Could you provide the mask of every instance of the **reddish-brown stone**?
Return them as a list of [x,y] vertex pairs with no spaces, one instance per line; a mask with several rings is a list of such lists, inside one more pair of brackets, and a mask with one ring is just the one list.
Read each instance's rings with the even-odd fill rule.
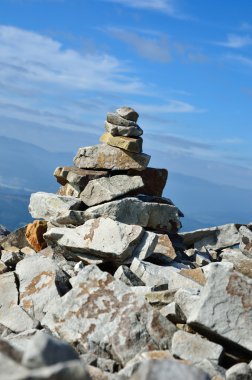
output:
[[[143,194],[155,196],[162,196],[162,194],[164,187],[165,187],[168,176],[168,172],[166,169],[152,168],[146,168],[145,170],[139,171],[132,169],[128,170],[127,174],[131,176],[135,176],[136,175],[141,176],[145,186],[140,190],[140,193]],[[139,194],[139,190],[134,192],[130,193],[130,195],[135,195]]]
[[45,248],[47,246],[46,242],[43,237],[43,235],[47,230],[47,221],[37,220],[34,221],[34,222],[27,225],[26,230],[25,236],[29,243],[36,252],[38,252]]

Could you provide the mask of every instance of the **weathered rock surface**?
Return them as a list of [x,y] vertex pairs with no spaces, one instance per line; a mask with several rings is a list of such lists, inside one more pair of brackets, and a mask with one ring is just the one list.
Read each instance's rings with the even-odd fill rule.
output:
[[139,115],[134,109],[130,107],[124,106],[125,107],[121,107],[117,109],[116,108],[116,113],[120,115],[122,118],[136,122],[139,116]]
[[113,112],[109,112],[108,114],[107,112],[107,120],[109,123],[121,126],[128,127],[133,126],[137,126],[137,124],[136,122],[132,120],[128,120],[125,118],[121,116],[116,112],[112,113]]
[[90,254],[103,259],[112,260],[121,262],[130,257],[136,247],[140,242],[144,235],[144,230],[141,226],[124,224],[109,218],[99,218],[97,219],[89,219],[84,225],[73,228],[53,228],[47,232],[44,236],[47,241],[55,242],[62,247],[66,248],[73,252],[85,253]]
[[244,254],[252,259],[252,231],[248,228],[244,226],[241,226],[239,230],[240,240],[240,248],[243,254]]
[[[141,176],[144,183],[144,187],[141,190],[141,194],[145,194],[148,195],[161,197],[164,187],[165,187],[168,176],[168,171],[165,169],[159,169],[147,167],[146,169],[139,172],[139,171],[132,169],[131,169],[127,171],[127,175],[132,176],[138,175]],[[132,192],[131,195],[136,195],[136,193]]]
[[119,148],[125,150],[129,152],[137,153],[141,153],[142,151],[142,145],[143,141],[142,138],[138,137],[139,138],[130,137],[118,136],[114,136],[111,134],[107,132],[106,132],[100,137],[100,141],[111,146]]
[[144,282],[139,279],[126,265],[120,265],[114,274],[114,278],[123,282],[127,285],[130,286],[144,286]]
[[38,331],[34,336],[29,342],[23,356],[22,360],[22,364],[28,368],[38,368],[72,360],[78,360],[79,358],[77,353],[70,345],[43,332]]
[[198,283],[190,279],[180,275],[177,270],[172,267],[166,266],[167,267],[160,266],[147,262],[141,261],[135,258],[132,263],[130,267],[131,271],[137,275],[147,286],[153,286],[163,284],[168,284],[168,289],[189,288],[199,288],[200,286]]
[[[39,218],[47,220],[57,220],[61,217],[65,215],[69,210],[79,210],[82,208],[82,204],[81,200],[74,197],[68,197],[60,196],[55,194],[42,192],[38,192],[32,194],[30,199],[29,210],[33,218]],[[69,219],[69,224],[71,221]]]
[[81,169],[76,167],[68,166],[63,167],[57,167],[54,172],[54,176],[56,177],[58,183],[59,183],[63,186],[69,185],[71,186],[68,190],[70,193],[70,190],[74,191],[78,194],[83,191],[86,186],[90,180],[97,179],[101,177],[106,177],[110,173],[107,171],[93,170],[89,170]]
[[43,235],[47,230],[47,221],[35,220],[34,222],[27,225],[26,230],[26,238],[31,246],[37,253],[46,247],[46,243],[43,237]]
[[214,363],[218,364],[219,361],[223,352],[223,347],[215,343],[211,342],[206,339],[203,339],[200,335],[196,334],[190,334],[184,331],[178,331],[173,335],[172,344],[172,351],[173,355],[182,359],[190,360],[192,363],[196,363],[206,359],[210,360]]
[[127,152],[121,149],[116,148],[105,144],[92,146],[80,148],[77,153],[74,159],[74,163],[77,167],[81,168],[90,169],[125,170],[131,169],[144,170],[147,166],[150,160],[150,156],[146,154],[142,153],[135,153]]
[[27,240],[25,235],[26,227],[26,226],[23,227],[18,229],[12,232],[5,237],[4,236],[1,240],[1,247],[6,250],[12,249],[10,250],[13,251],[13,247],[21,249],[25,247],[30,246],[28,241]]
[[33,318],[40,320],[44,314],[44,307],[53,299],[57,299],[69,289],[67,276],[60,270],[54,260],[48,258],[37,256],[31,256],[24,259],[17,264],[16,271],[19,281],[20,306]]
[[5,273],[0,276],[0,287],[1,291],[0,292],[0,308],[4,307],[9,308],[13,306],[18,304],[18,293],[15,275],[13,272],[8,272],[10,273]]
[[[230,263],[210,263],[208,267],[206,284],[202,290],[199,302],[188,318],[188,323],[196,330],[204,331],[211,336],[216,336],[225,341],[229,344],[234,343],[251,352],[252,354],[252,342],[250,338],[252,315],[252,280],[245,276],[233,271],[233,265]],[[219,317],[225,315],[225,319]]]
[[18,305],[14,305],[10,307],[6,307],[5,304],[0,310],[0,323],[10,330],[15,333],[19,333],[33,328],[35,325],[33,319]]
[[6,227],[0,224],[0,240],[4,237],[8,235],[10,232]]
[[122,199],[109,202],[104,204],[91,207],[84,212],[85,220],[101,217],[101,216],[108,217],[123,223],[139,225],[143,227],[147,227],[156,230],[162,230],[165,232],[177,232],[181,225],[179,219],[178,211],[177,207],[170,205],[144,202],[136,198],[127,197]]
[[140,189],[144,186],[141,176],[116,175],[111,177],[105,177],[93,180],[90,181],[80,195],[81,199],[86,205],[91,206],[115,199],[124,195],[128,193],[133,190]]
[[239,363],[229,368],[226,372],[226,380],[251,380],[252,378],[252,370],[247,363]]
[[183,241],[187,249],[188,248],[196,248],[200,250],[204,247],[208,248],[217,249],[216,250],[234,246],[234,245],[239,244],[240,239],[239,238],[239,233],[236,224],[227,224],[221,226],[203,229],[197,230],[190,232],[181,233],[180,235],[183,237]]
[[162,360],[149,360],[142,363],[137,371],[133,375],[130,380],[152,380],[156,379],[161,380],[185,380],[183,379],[192,380],[210,380],[209,376],[201,370],[191,366],[180,363],[176,361]]
[[136,137],[138,137],[142,135],[143,133],[143,131],[138,125],[134,126],[128,126],[128,127],[117,125],[110,123],[107,121],[105,121],[104,127],[105,125],[105,130],[109,133],[114,136]]
[[221,257],[223,262],[229,262],[233,264],[235,270],[248,277],[252,279],[252,260],[237,249],[226,249],[221,252],[220,257]]
[[190,288],[186,289],[180,288],[175,294],[174,299],[176,306],[176,314],[182,319],[186,322],[188,318],[193,311],[193,310],[197,308],[197,304],[200,298],[200,289],[194,288],[195,289]]
[[176,329],[173,325],[147,304],[143,297],[137,296],[131,292],[128,286],[117,280],[107,273],[100,271],[96,266],[87,266],[71,281],[73,288],[64,296],[56,301],[43,319],[42,324],[47,327],[61,338],[74,345],[83,352],[92,352],[102,357],[109,357],[124,365],[139,352],[158,348],[166,349],[170,346],[171,338]]

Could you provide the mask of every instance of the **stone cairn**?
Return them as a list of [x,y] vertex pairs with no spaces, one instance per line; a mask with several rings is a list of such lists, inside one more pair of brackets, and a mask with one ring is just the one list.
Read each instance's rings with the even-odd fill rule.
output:
[[231,224],[179,234],[181,212],[170,200],[161,196],[169,173],[165,169],[147,168],[151,156],[142,153],[142,129],[137,125],[138,114],[132,108],[122,107],[108,114],[100,145],[80,148],[74,159],[75,166],[56,168],[54,174],[61,187],[57,194],[37,193],[31,195],[29,210],[36,221],[11,233],[0,225],[0,380],[127,380],[185,380],[219,380],[252,379],[252,224],[245,225]]

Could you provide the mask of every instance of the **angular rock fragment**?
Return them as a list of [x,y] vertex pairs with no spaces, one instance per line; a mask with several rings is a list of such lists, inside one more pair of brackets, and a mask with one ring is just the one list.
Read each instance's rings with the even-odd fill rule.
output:
[[229,262],[233,264],[235,270],[248,277],[252,280],[252,260],[242,253],[241,252],[240,250],[236,249],[226,249],[221,252],[220,257],[222,258],[222,262]]
[[125,127],[126,126],[117,125],[110,123],[107,121],[105,121],[104,127],[105,125],[105,130],[113,136],[117,136],[134,137],[140,137],[143,133],[143,131],[138,125]]
[[6,227],[0,224],[0,240],[4,237],[8,235],[10,232]]
[[122,149],[127,151],[128,152],[137,153],[141,153],[142,151],[142,145],[143,141],[142,138],[138,137],[139,138],[130,137],[118,136],[114,136],[107,132],[106,132],[100,137],[100,141],[108,145]]
[[109,112],[107,115],[107,120],[109,123],[121,126],[127,127],[134,126],[135,126],[136,128],[137,124],[136,122],[132,120],[128,120],[125,118],[121,116],[117,113],[116,112],[114,113]]
[[91,254],[99,258],[121,262],[130,257],[132,254],[135,248],[140,242],[144,234],[144,230],[141,226],[124,224],[108,218],[89,219],[84,225],[74,228],[53,228],[47,232],[44,236],[47,241],[55,242],[62,247],[74,252]]
[[141,261],[136,258],[135,257],[130,267],[130,269],[148,286],[153,286],[163,284],[168,284],[168,289],[189,288],[199,288],[200,286],[198,283],[190,279],[180,275],[173,267],[166,266],[166,267],[159,266],[148,262]]
[[90,169],[125,170],[131,169],[144,170],[147,166],[150,160],[150,156],[146,154],[142,153],[135,153],[127,152],[121,149],[116,148],[108,145],[102,144],[104,145],[98,145],[87,147],[80,148],[77,153],[74,159],[74,163],[77,167],[81,168]]
[[226,372],[226,380],[248,380],[252,379],[252,370],[247,363],[239,363],[229,368]]
[[136,122],[137,122],[139,115],[133,108],[124,106],[125,107],[121,107],[117,109],[116,108],[116,113],[120,115],[122,118]]
[[[188,323],[197,331],[198,330],[210,336],[215,337],[215,340],[220,339],[227,344],[230,349],[232,343],[252,353],[252,342],[250,338],[252,315],[252,280],[244,276],[237,272],[232,271],[233,267],[232,263],[212,263],[204,268],[208,268],[207,275],[207,281],[201,292],[200,299],[197,304],[197,307],[193,310],[188,319]],[[219,317],[225,315],[225,319]]]
[[141,176],[116,175],[111,177],[105,177],[93,180],[90,181],[80,195],[80,197],[85,204],[91,206],[106,202],[115,199],[128,193],[133,190],[140,189],[144,186]]
[[187,249],[188,248],[196,248],[200,250],[204,247],[214,249],[216,250],[234,246],[234,245],[239,244],[239,235],[237,227],[239,225],[233,224],[227,224],[221,226],[197,230],[189,232],[182,233],[179,235],[183,237],[183,241]]
[[157,234],[158,238],[157,244],[155,248],[154,247],[153,255],[156,256],[166,256],[164,257],[171,261],[175,259],[176,258],[176,254],[172,244],[167,234]]
[[8,268],[5,263],[1,260],[0,261],[0,274],[2,274],[8,271]]
[[204,286],[206,282],[206,279],[204,274],[201,268],[196,268],[194,269],[181,269],[179,273],[180,273],[180,275],[184,276],[191,279],[196,282],[197,282],[201,285]]
[[244,226],[241,226],[239,230],[240,240],[240,249],[242,252],[244,254],[250,258],[251,260],[252,258],[252,231],[248,228]]
[[26,226],[23,227],[18,229],[12,232],[2,239],[1,240],[1,247],[6,250],[10,250],[13,251],[13,247],[21,249],[25,247],[30,246],[28,241],[27,240],[25,235],[26,227]]
[[184,331],[177,331],[174,335],[172,341],[172,351],[173,355],[182,359],[190,360],[192,363],[196,363],[206,359],[210,360],[215,363],[218,364],[219,361],[223,352],[223,347],[217,344],[204,339],[199,335],[195,334],[191,334]]
[[108,176],[109,171],[93,170],[89,170],[81,169],[76,167],[68,166],[62,167],[57,167],[54,172],[54,176],[56,177],[58,183],[65,187],[65,194],[60,195],[78,196],[84,189],[90,180],[96,179]]
[[52,299],[60,298],[60,295],[65,293],[69,288],[67,276],[60,270],[54,260],[39,256],[31,256],[24,259],[17,264],[16,273],[19,279],[20,289],[19,287],[20,299],[20,306],[33,318],[40,320],[44,316],[43,309]]
[[127,197],[119,200],[115,200],[104,204],[91,207],[84,212],[85,218],[86,220],[100,217],[108,217],[123,223],[139,225],[143,227],[147,227],[156,230],[167,232],[175,232],[180,228],[181,224],[179,218],[177,207],[170,205],[144,202],[136,198]]
[[47,221],[35,220],[34,222],[27,225],[26,230],[26,238],[31,246],[37,253],[46,247],[46,243],[43,237],[43,235],[47,230]]
[[73,288],[64,296],[56,301],[43,319],[42,324],[47,327],[54,333],[83,352],[97,353],[100,357],[108,357],[123,365],[139,352],[157,349],[167,349],[170,345],[171,337],[176,329],[173,325],[147,304],[143,297],[137,296],[131,292],[129,287],[114,278],[106,272],[101,272],[97,267],[92,265],[86,267],[71,281]]
[[151,256],[152,255],[158,240],[158,235],[152,232],[146,231],[145,232],[141,241],[134,250],[133,253],[132,257],[130,261],[131,262],[135,256],[137,258],[140,260],[143,260]]
[[65,197],[50,193],[38,192],[31,195],[29,207],[29,211],[34,218],[41,218],[47,220],[56,220],[61,217],[70,210],[80,210],[82,206],[82,202],[80,200],[73,197]]
[[201,370],[197,368],[171,360],[149,360],[144,362],[140,365],[138,369],[131,378],[131,380],[152,380],[156,379],[161,380],[186,380],[184,379],[191,380],[210,380],[209,376]]
[[9,307],[8,307],[4,305],[0,310],[0,323],[10,330],[15,333],[19,333],[33,328],[34,326],[34,322],[33,320],[20,306],[16,305]]
[[185,289],[181,288],[175,294],[174,299],[176,306],[176,314],[182,319],[186,322],[188,318],[195,308],[197,308],[197,304],[200,298],[200,289],[192,288]]
[[18,293],[15,276],[13,272],[9,272],[9,273],[2,274],[0,277],[0,287],[1,291],[0,292],[0,308],[4,307],[8,308],[12,306],[17,305],[18,301]]
[[[147,167],[146,169],[139,172],[139,171],[132,169],[131,169],[127,171],[127,175],[132,176],[138,175],[141,176],[144,183],[144,187],[141,190],[141,194],[144,194],[152,196],[157,196],[161,198],[164,187],[165,187],[168,176],[168,171],[165,169],[160,169]],[[131,195],[137,195],[136,193],[132,192]]]
[[144,286],[144,283],[125,265],[120,265],[114,274],[114,278],[123,282],[127,285],[130,286]]
[[21,254],[20,254],[18,249],[18,252],[13,251],[15,252],[10,251],[2,250],[1,255],[1,261],[6,265],[13,270],[18,262],[23,258]]
[[72,360],[78,360],[79,358],[77,353],[70,345],[43,332],[38,331],[32,338],[29,342],[24,353],[22,360],[22,364],[28,368],[35,369],[33,368],[38,368]]

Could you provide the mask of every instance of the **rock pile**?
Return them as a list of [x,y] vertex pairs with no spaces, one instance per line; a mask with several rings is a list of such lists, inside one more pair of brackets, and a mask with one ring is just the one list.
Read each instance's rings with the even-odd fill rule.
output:
[[105,134],[100,138],[104,144],[79,149],[74,159],[74,166],[56,168],[54,175],[61,186],[57,194],[41,193],[32,194],[29,207],[32,217],[40,219],[10,234],[3,227],[0,239],[0,379],[24,380],[33,379],[100,379],[104,380],[191,379],[252,379],[252,225],[233,224],[179,234],[181,212],[170,200],[161,196],[169,173],[165,169],[147,168],[150,157],[142,152],[142,130],[137,123],[138,115],[132,108],[122,107],[107,116]]

